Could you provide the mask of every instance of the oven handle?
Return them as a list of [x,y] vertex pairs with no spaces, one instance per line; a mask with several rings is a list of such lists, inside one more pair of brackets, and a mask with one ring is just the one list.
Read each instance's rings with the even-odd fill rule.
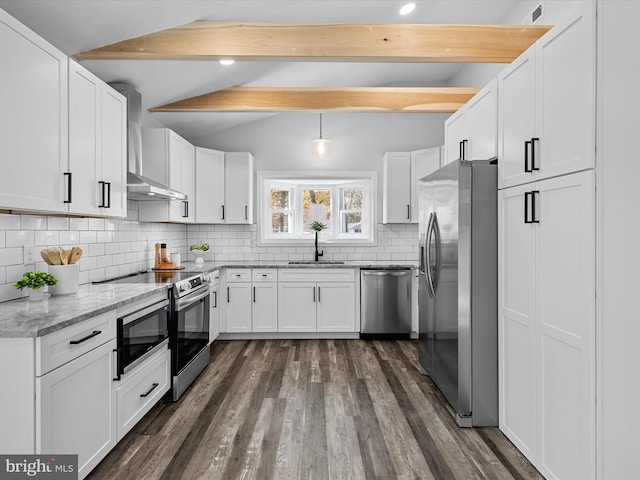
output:
[[189,297],[185,299],[180,299],[176,304],[176,311],[180,311],[192,305],[202,299],[210,295],[209,289],[203,289],[203,293],[199,294],[193,298]]
[[168,310],[169,300],[165,299],[146,308],[142,309],[122,318],[122,324],[125,325],[156,311],[161,309]]

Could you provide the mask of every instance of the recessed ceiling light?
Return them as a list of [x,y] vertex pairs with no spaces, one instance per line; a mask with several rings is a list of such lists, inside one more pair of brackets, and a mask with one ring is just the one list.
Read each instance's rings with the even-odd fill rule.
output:
[[400,15],[407,15],[412,12],[415,8],[416,7],[415,3],[406,3],[399,11]]
[[231,65],[235,63],[235,60],[231,59],[223,59],[219,61],[219,63],[226,66]]

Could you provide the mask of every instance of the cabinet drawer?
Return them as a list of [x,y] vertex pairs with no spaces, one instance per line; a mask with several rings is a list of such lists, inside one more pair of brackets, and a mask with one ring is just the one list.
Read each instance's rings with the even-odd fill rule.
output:
[[277,282],[278,278],[278,270],[274,268],[263,268],[255,269],[255,267],[252,271],[252,281],[255,283],[273,282]]
[[321,281],[336,282],[351,282],[355,281],[355,268],[283,268],[278,270],[278,280],[285,282],[317,282]]
[[116,337],[116,311],[112,310],[76,324],[37,339],[36,348],[36,376],[40,376],[84,354]]
[[248,268],[244,268],[236,269],[230,268],[232,269],[226,269],[225,278],[227,283],[244,282],[251,282],[251,275],[252,269]]
[[220,270],[216,270],[210,273],[211,278],[211,282],[212,286],[216,286],[219,285],[220,277]]
[[170,389],[170,351],[166,349],[155,354],[137,368],[125,376],[120,385],[116,387],[117,409],[117,440],[120,441],[131,429],[160,399]]

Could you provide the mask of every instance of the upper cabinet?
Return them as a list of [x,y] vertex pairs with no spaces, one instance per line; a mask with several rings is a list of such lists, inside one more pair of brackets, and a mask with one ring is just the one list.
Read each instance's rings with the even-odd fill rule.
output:
[[595,79],[595,20],[592,8],[584,8],[579,13],[555,27],[500,73],[498,78],[499,92],[499,187],[503,188],[586,169],[594,167]]
[[67,56],[0,9],[0,62],[2,66],[2,87],[0,91],[0,103],[2,110],[0,117],[0,138],[4,171],[0,179],[0,208],[43,211],[61,213],[65,211],[66,184],[65,176],[68,154],[68,97]]
[[420,179],[440,168],[441,154],[441,147],[435,147],[411,152],[387,152],[383,158],[383,223],[418,223],[418,183]]
[[64,175],[67,177],[66,189],[66,200],[69,213],[121,217],[126,216],[126,175],[127,171],[126,98],[74,61],[69,60],[69,154],[68,167]]
[[195,147],[167,127],[143,130],[143,169],[144,175],[162,184],[186,194],[188,199],[184,201],[175,200],[142,201],[139,205],[139,221],[162,222],[193,223],[195,219]]
[[229,224],[253,224],[253,156],[247,152],[224,152],[198,147],[196,151],[196,223]]
[[493,80],[479,92],[454,114],[449,117],[445,123],[445,150],[446,154],[443,165],[459,159],[466,160],[485,160],[497,157],[497,81]]

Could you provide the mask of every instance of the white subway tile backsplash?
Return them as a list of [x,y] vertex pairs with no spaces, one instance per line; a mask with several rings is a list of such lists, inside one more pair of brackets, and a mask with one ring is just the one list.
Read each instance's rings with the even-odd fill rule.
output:
[[47,217],[47,226],[48,230],[69,230],[70,219],[65,217]]
[[96,233],[98,232],[92,231],[80,231],[80,242],[83,243],[95,243],[96,241]]
[[89,256],[101,256],[105,255],[106,251],[106,247],[105,244],[101,243],[96,243],[88,245],[87,254]]
[[23,230],[45,230],[47,227],[47,222],[46,217],[41,216],[27,215],[21,215],[20,224],[20,228]]
[[53,231],[43,230],[45,231],[35,231],[35,245],[40,246],[54,246],[60,244],[59,237],[59,232]]
[[20,215],[14,215],[0,214],[0,230],[20,230]]
[[88,229],[91,230],[104,230],[105,228],[105,220],[101,218],[89,218],[88,221]]
[[61,244],[76,244],[80,243],[80,232],[76,231],[59,231],[59,240]]
[[23,265],[23,247],[16,247],[14,248],[4,248],[0,249],[0,266],[15,265]]
[[34,231],[26,231],[21,230],[17,231],[6,231],[6,247],[21,247],[27,245],[34,245]]
[[88,219],[86,218],[70,218],[69,221],[71,230],[85,231],[88,230]]
[[104,245],[104,250],[102,254],[107,254],[111,255],[120,253],[120,248],[118,243],[112,243],[114,242],[110,243],[102,244],[100,245]]

